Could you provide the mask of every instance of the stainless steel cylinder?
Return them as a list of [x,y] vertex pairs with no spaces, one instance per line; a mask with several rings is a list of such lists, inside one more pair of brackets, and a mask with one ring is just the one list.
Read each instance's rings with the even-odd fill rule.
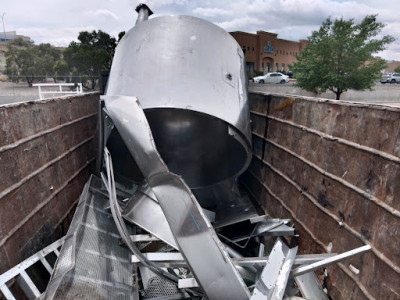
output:
[[[187,16],[164,16],[137,22],[135,27],[128,31],[118,45],[113,61],[106,93],[107,96],[134,96],[138,98],[144,110],[152,131],[158,151],[171,171],[182,176],[191,188],[199,188],[213,185],[238,175],[247,168],[251,157],[251,146],[250,127],[244,57],[242,50],[233,38],[221,28],[204,20]],[[118,153],[112,158],[118,161]],[[126,167],[126,163],[121,162],[122,166]],[[111,139],[118,140],[117,136]]]

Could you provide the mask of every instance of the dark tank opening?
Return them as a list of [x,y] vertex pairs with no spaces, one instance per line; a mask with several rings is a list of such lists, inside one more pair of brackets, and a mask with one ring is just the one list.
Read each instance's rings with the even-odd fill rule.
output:
[[[188,110],[165,108],[144,110],[150,125],[157,149],[170,170],[170,171],[183,177],[186,183],[192,188],[209,186],[230,178],[238,174],[246,164],[248,152],[247,146],[241,143],[241,139],[236,139],[232,133],[239,134],[237,130],[220,119],[204,114]],[[107,142],[107,146],[112,156],[116,179],[122,182],[127,182],[131,180],[138,182],[142,181],[143,177],[140,171],[116,128],[114,127]]]
[[231,133],[239,134],[237,130],[222,120],[209,115],[189,110],[170,108],[158,108],[144,110],[152,131],[157,148],[161,156],[172,172],[182,176],[188,185],[192,188],[212,185],[221,181],[232,177],[242,170],[247,160],[248,151],[247,146],[242,144],[240,139],[236,139]]
[[110,152],[113,161],[114,173],[116,181],[128,185],[132,182],[139,183],[143,181],[144,177],[141,173],[136,163],[125,144],[117,129],[114,127],[107,141],[107,147]]

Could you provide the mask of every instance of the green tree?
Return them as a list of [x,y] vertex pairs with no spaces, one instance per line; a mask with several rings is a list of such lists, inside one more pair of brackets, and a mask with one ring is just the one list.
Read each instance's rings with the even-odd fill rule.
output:
[[[54,48],[49,44],[34,45],[31,43],[24,43],[21,47],[17,47],[13,44],[7,45],[7,50],[5,54],[6,58],[6,63],[5,74],[14,81],[17,81],[24,76],[30,87],[31,87],[35,77],[46,77],[53,74],[53,65],[59,60],[61,55],[60,51]],[[21,46],[19,43],[18,46]]]
[[121,31],[118,35],[118,44],[122,38],[126,33],[125,31]]
[[96,79],[99,78],[101,70],[110,68],[116,45],[116,39],[104,32],[102,30],[89,32],[85,31],[79,33],[78,42],[72,41],[63,54],[65,59],[73,73],[83,75],[83,78],[87,77],[92,84],[86,87],[85,82],[81,82],[85,87],[94,89],[96,85]]
[[55,81],[60,80],[64,80],[66,79],[68,83],[69,81],[69,73],[70,73],[68,64],[63,60],[59,60],[54,64],[53,68],[55,75]]
[[399,73],[400,73],[400,66],[399,66],[395,68],[394,71],[394,72]]
[[61,56],[61,51],[53,47],[48,43],[44,44],[41,44],[35,47],[34,46],[36,57],[35,64],[38,74],[44,75],[46,77],[50,76],[54,74],[54,65],[60,60]]
[[10,44],[17,46],[21,46],[25,47],[31,45],[33,45],[33,41],[30,40],[28,41],[23,40],[21,37],[18,37],[8,43],[12,43]]
[[297,58],[298,60],[290,68],[296,75],[297,85],[304,89],[322,92],[328,90],[336,94],[336,99],[340,101],[340,95],[344,92],[351,88],[364,89],[371,89],[375,81],[379,79],[381,70],[385,68],[386,62],[379,58],[374,58],[372,55],[384,49],[389,44],[395,40],[390,36],[385,36],[380,39],[375,39],[384,26],[382,23],[376,22],[376,15],[368,15],[359,24],[355,24],[353,19],[347,21],[342,19],[336,19],[333,23],[329,17],[322,25],[318,31],[314,31],[309,39],[309,43]]
[[[33,74],[33,52],[26,49],[19,49],[15,47],[14,48],[11,44],[7,44],[7,49],[5,53],[6,61],[5,74],[13,81],[18,81],[22,74],[30,76],[26,74]],[[29,84],[28,76],[27,81]]]

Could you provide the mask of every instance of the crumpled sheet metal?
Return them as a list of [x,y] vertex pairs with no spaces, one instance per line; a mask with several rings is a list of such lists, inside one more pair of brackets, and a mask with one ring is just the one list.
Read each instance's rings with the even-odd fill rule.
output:
[[257,282],[251,298],[251,300],[274,299],[282,299],[284,295],[289,275],[297,253],[298,247],[290,248],[280,239],[278,238],[269,256],[268,261],[261,274],[260,278]]
[[104,96],[106,111],[112,119],[132,155],[156,196],[170,227],[179,248],[200,286],[209,299],[248,299],[250,294],[243,280],[238,273],[212,227],[190,189],[179,176],[170,172],[157,151],[149,124],[137,98],[125,96]]
[[163,212],[159,205],[151,188],[146,184],[145,186],[141,186],[130,199],[122,214],[124,219],[137,225],[166,243],[176,249],[178,249],[173,235]]

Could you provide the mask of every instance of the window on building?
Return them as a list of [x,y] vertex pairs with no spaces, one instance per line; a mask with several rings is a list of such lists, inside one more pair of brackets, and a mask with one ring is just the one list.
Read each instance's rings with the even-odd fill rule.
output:
[[246,52],[246,47],[244,46],[242,46],[243,53],[245,54]]
[[248,45],[247,50],[250,51],[250,47]]
[[281,71],[285,71],[285,64],[283,63],[282,62]]
[[247,72],[249,72],[253,73],[254,71],[254,63],[252,62],[246,62],[246,68]]
[[276,72],[279,71],[278,63],[275,63],[275,70]]
[[253,52],[255,50],[253,46],[252,49]]

